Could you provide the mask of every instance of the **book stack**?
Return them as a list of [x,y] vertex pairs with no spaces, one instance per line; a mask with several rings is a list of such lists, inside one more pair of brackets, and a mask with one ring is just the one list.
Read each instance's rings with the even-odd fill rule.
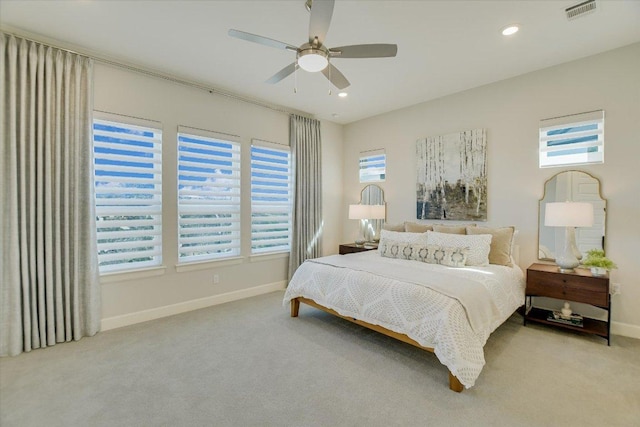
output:
[[549,321],[569,325],[579,327],[583,327],[583,316],[573,312],[570,316],[565,316],[559,311],[553,311],[548,314],[547,320]]

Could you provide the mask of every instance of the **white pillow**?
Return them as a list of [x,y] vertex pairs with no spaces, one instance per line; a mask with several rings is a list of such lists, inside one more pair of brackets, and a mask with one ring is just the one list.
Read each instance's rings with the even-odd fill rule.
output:
[[427,235],[425,233],[397,232],[381,229],[380,239],[378,247],[378,252],[381,256],[394,258],[409,259],[405,256],[402,256],[403,252],[411,245],[426,245]]
[[399,232],[398,232],[381,229],[380,240],[381,244],[384,240],[388,240],[400,243],[409,243],[426,244],[427,240],[427,236],[426,233]]
[[461,235],[457,234],[441,233],[433,231],[427,231],[427,244],[445,247],[465,247],[469,249],[466,261],[466,266],[484,266],[489,265],[489,254],[492,237],[490,234],[470,235]]

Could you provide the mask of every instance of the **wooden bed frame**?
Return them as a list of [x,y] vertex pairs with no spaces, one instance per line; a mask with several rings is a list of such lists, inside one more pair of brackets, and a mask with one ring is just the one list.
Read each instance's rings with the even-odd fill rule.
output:
[[[298,297],[291,300],[291,317],[298,317],[299,307],[301,302],[346,320],[396,339],[432,353],[435,352],[433,348],[426,347],[422,346],[417,342],[406,335],[398,333],[377,325],[372,324],[353,318],[344,316],[331,309],[323,306],[310,299],[302,297]],[[449,388],[456,392],[461,392],[464,388],[457,377],[455,377],[449,370]]]

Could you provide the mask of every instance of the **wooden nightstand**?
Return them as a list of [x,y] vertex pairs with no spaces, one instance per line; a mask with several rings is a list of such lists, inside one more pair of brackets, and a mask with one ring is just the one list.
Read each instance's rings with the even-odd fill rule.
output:
[[377,250],[377,247],[372,247],[358,246],[354,243],[349,243],[347,244],[340,244],[339,247],[339,254],[342,255],[351,253],[362,252],[372,250]]
[[[598,335],[607,339],[607,344],[610,345],[611,301],[609,291],[609,276],[593,276],[589,270],[577,269],[572,273],[560,273],[556,265],[539,264],[534,263],[527,270],[524,326],[528,321],[545,324],[576,331]],[[555,298],[570,302],[577,302],[589,304],[607,310],[608,321],[601,321],[584,317],[582,327],[558,323],[547,320],[550,311],[532,306],[532,298],[536,296]]]

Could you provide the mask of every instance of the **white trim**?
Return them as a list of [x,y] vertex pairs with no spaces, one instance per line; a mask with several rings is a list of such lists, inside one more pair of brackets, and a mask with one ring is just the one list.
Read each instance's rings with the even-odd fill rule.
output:
[[631,338],[640,339],[640,326],[631,324],[613,321],[611,324],[611,334],[616,335],[623,336]]
[[280,281],[245,289],[226,293],[154,308],[137,312],[102,319],[101,324],[101,330],[105,331],[169,316],[234,301],[285,289],[287,281]]
[[235,265],[243,263],[245,257],[241,256],[230,257],[204,260],[199,261],[195,261],[183,262],[175,265],[176,272],[184,272],[215,268],[226,266]]

